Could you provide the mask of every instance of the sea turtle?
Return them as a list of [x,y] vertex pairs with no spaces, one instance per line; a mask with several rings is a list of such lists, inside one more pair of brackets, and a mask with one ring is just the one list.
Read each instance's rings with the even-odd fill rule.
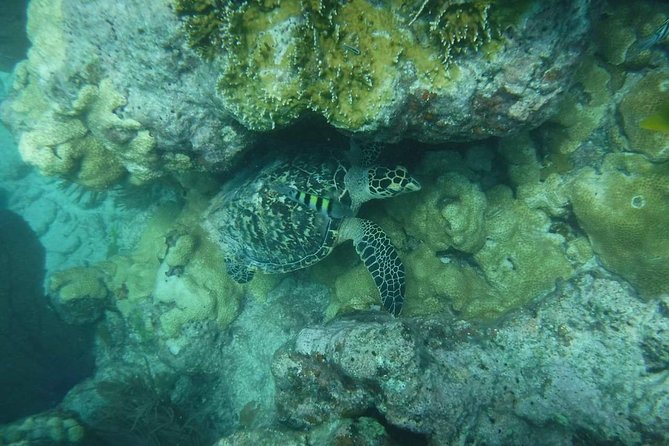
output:
[[350,239],[375,282],[385,309],[397,316],[402,308],[405,289],[405,276],[403,264],[389,238],[379,226],[371,221],[355,217],[362,203],[372,199],[387,198],[421,189],[420,185],[403,166],[388,168],[371,165],[365,155],[352,144],[351,155],[343,159],[313,155],[275,158],[259,167],[245,170],[229,181],[213,199],[205,217],[204,226],[223,249],[228,273],[236,282],[245,283],[251,280],[256,269],[268,273],[283,273],[307,267],[326,257],[340,243]]

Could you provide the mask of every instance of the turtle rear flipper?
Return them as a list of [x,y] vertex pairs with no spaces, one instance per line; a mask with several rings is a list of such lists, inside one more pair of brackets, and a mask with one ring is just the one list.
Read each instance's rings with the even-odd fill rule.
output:
[[405,292],[405,273],[403,264],[390,240],[381,227],[371,221],[357,218],[349,218],[344,221],[339,231],[343,238],[352,238],[356,251],[372,276],[380,294],[381,300],[385,309],[395,316],[399,315],[402,309]]
[[255,271],[249,268],[244,264],[233,258],[226,257],[225,260],[227,273],[233,278],[237,283],[244,284],[248,282],[254,277]]

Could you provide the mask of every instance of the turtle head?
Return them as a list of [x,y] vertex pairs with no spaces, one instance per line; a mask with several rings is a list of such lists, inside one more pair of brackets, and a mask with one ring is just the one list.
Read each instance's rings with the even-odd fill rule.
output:
[[367,172],[368,186],[368,191],[372,198],[387,198],[392,197],[406,193],[420,190],[421,186],[419,182],[409,174],[407,169],[403,166],[398,166],[394,168],[378,167],[369,168]]

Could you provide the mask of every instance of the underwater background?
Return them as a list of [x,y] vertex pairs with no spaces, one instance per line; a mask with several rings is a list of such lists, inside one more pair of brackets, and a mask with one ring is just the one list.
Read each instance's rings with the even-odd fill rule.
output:
[[669,441],[669,3],[659,1],[585,0],[120,0],[2,0],[0,12],[0,445],[668,445]]

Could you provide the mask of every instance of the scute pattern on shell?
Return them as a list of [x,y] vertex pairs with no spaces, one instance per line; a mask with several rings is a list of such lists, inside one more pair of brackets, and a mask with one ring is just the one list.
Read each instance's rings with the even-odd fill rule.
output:
[[323,159],[315,155],[292,158],[283,158],[267,163],[260,169],[241,173],[214,201],[207,217],[208,223],[220,236],[219,240],[227,255],[248,266],[269,273],[282,273],[304,268],[319,261],[328,255],[336,245],[341,220],[332,220],[297,203],[273,189],[273,185],[284,184],[311,194],[345,200],[349,196],[343,182],[348,167],[342,162],[333,158]]

